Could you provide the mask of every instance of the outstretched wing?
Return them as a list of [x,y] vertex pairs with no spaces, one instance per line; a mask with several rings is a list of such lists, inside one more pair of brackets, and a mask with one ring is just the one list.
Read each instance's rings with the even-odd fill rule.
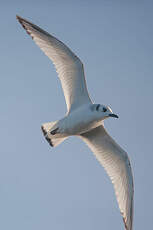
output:
[[52,61],[55,66],[57,72],[61,81],[62,86],[64,93],[66,101],[68,112],[82,105],[87,103],[91,103],[91,101],[89,97],[87,89],[86,84],[83,65],[79,58],[64,44],[60,41],[54,37],[37,26],[19,16],[17,16],[18,21],[20,22],[23,27],[36,43],[40,48]]
[[102,125],[88,132],[81,135],[81,137],[87,144],[91,149],[95,155],[98,161],[102,164],[110,178],[113,184],[115,191],[118,203],[124,222],[126,230],[132,230],[133,214],[133,198],[134,192],[133,183],[133,179],[130,162],[127,153],[110,137]]

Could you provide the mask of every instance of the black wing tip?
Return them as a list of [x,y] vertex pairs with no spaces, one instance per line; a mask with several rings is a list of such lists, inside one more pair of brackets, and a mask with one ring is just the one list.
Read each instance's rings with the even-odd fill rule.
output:
[[125,218],[123,216],[123,220],[125,227],[125,229],[128,230],[128,229]]
[[18,15],[16,15],[16,19],[20,22],[24,21],[28,23],[29,23],[26,19]]
[[[33,27],[33,24],[31,22],[27,21],[27,20],[17,15],[16,15],[16,18],[22,26],[25,29],[28,35],[30,35],[33,40],[33,37],[32,34],[29,32],[29,30],[28,30],[28,25],[30,26]],[[29,24],[27,25],[27,24]]]
[[20,16],[18,15],[16,15],[16,19],[22,24],[24,23],[22,22],[26,22],[26,20]]
[[26,31],[27,30],[24,24],[24,21],[26,24],[26,20],[21,17],[17,15],[16,14],[16,18],[23,27]]
[[132,230],[132,222],[131,225],[128,227],[126,219],[123,217],[123,219],[124,225],[126,230]]
[[16,18],[23,27],[27,32],[27,33],[31,35],[31,34],[28,29],[30,28],[35,30],[36,31],[37,31],[44,34],[48,36],[51,36],[48,32],[42,29],[38,26],[34,24],[30,21],[27,20],[27,19],[20,17],[22,16],[16,15]]
[[51,147],[55,147],[54,146],[51,140],[47,135],[47,131],[45,130],[43,126],[41,126],[41,129],[47,141],[50,145]]

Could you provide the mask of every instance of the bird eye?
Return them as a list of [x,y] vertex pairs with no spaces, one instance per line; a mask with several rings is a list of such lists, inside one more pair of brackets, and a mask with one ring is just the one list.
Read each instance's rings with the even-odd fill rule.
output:
[[103,112],[106,112],[107,110],[104,106],[103,108]]

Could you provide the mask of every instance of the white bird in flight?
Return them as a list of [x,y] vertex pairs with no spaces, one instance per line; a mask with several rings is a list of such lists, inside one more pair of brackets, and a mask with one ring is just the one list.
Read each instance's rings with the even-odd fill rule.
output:
[[106,131],[103,124],[103,120],[110,117],[118,118],[109,107],[99,104],[93,104],[89,96],[86,85],[83,65],[79,58],[64,44],[56,38],[32,23],[18,16],[17,18],[19,22],[40,48],[52,61],[55,67],[62,85],[67,106],[67,113],[64,118],[58,121],[46,123],[41,126],[42,130],[46,139],[52,147],[59,145],[63,140],[72,135],[80,137],[89,147],[93,152],[100,163],[105,169],[113,184],[119,207],[124,223],[126,230],[132,230],[133,220],[133,198],[134,192],[132,171],[129,159],[127,154],[109,135]]

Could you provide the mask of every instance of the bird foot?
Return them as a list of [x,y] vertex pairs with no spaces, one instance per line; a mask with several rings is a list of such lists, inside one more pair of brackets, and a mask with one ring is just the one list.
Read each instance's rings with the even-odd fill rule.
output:
[[57,131],[60,129],[58,128],[54,129],[53,131],[49,132],[53,135],[57,134]]

